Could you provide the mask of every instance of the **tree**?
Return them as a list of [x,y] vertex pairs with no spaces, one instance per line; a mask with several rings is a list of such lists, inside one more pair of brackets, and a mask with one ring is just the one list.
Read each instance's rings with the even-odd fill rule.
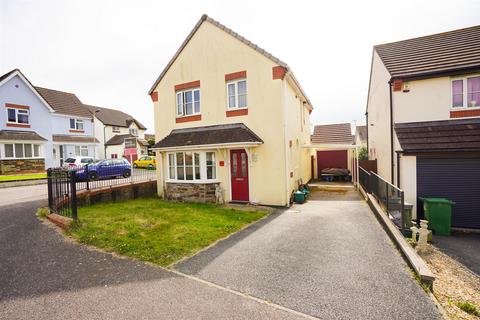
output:
[[368,152],[366,147],[364,146],[360,148],[359,151],[358,159],[361,160],[368,160]]

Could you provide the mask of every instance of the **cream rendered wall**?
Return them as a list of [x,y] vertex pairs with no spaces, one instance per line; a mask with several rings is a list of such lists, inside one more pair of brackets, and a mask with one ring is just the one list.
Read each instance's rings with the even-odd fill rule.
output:
[[[264,144],[254,150],[254,154],[250,159],[250,201],[270,205],[284,205],[288,202],[285,178],[285,146],[282,110],[282,101],[283,80],[272,80],[272,68],[276,65],[272,61],[225,32],[205,21],[177,58],[155,90],[158,94],[158,101],[154,103],[155,133],[157,142],[169,134],[172,129],[242,122],[263,139]],[[176,124],[176,107],[174,86],[180,84],[197,80],[201,80],[201,112],[202,120]],[[226,97],[225,74],[236,72],[247,70],[247,83],[248,115],[226,118]],[[218,160],[224,160],[226,165],[217,168],[222,186],[225,190],[226,200],[230,200],[229,179],[229,155],[223,151],[217,151]],[[167,163],[163,163],[164,171]],[[161,184],[158,189],[163,190]]]
[[413,205],[413,218],[416,218],[417,190],[416,160],[416,156],[402,156],[400,159],[401,172],[400,173],[400,188],[404,191],[404,195],[405,201]]
[[390,75],[386,69],[377,53],[374,50],[373,57],[369,93],[367,105],[368,105],[368,129],[369,153],[370,160],[377,159],[378,174],[387,180],[391,182],[390,129],[390,116],[389,87],[388,82],[390,79]]

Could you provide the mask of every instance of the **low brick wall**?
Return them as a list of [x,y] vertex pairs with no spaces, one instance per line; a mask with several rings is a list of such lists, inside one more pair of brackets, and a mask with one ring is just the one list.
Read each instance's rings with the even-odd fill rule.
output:
[[0,174],[11,174],[34,173],[40,173],[45,171],[45,159],[14,159],[8,160],[4,159],[0,161]]
[[215,193],[216,187],[219,183],[176,183],[167,182],[165,189],[165,196],[167,200],[170,200],[182,202],[191,202],[212,203],[216,203],[216,198]]
[[157,181],[146,181],[148,182],[133,183],[118,185],[106,188],[94,190],[86,190],[82,191],[77,194],[77,203],[78,207],[92,205],[98,203],[113,202],[129,200],[144,197],[149,197],[157,194]]

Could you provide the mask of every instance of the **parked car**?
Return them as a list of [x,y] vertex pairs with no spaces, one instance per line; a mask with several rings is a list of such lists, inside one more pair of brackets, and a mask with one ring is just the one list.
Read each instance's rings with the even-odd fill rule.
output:
[[95,162],[93,161],[95,160],[91,157],[76,157],[72,158],[67,158],[64,162],[63,166],[66,167],[78,167],[83,166],[87,164]]
[[123,159],[104,159],[87,165],[77,170],[76,171],[76,178],[81,181],[87,180],[109,179],[119,177],[127,178],[131,176],[131,165],[127,160]]
[[133,167],[136,168],[142,168],[155,169],[156,167],[156,161],[154,156],[142,156],[142,157],[134,161],[133,162]]

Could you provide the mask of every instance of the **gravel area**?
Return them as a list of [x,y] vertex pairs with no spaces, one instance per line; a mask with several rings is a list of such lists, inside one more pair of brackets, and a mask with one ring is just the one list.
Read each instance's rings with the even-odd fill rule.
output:
[[456,261],[433,246],[429,246],[428,250],[421,255],[437,278],[434,283],[434,289],[433,293],[445,310],[451,319],[465,319],[476,320],[480,319],[479,317],[466,313],[457,306],[456,302],[468,302],[474,305],[480,310],[480,277],[475,274]]

